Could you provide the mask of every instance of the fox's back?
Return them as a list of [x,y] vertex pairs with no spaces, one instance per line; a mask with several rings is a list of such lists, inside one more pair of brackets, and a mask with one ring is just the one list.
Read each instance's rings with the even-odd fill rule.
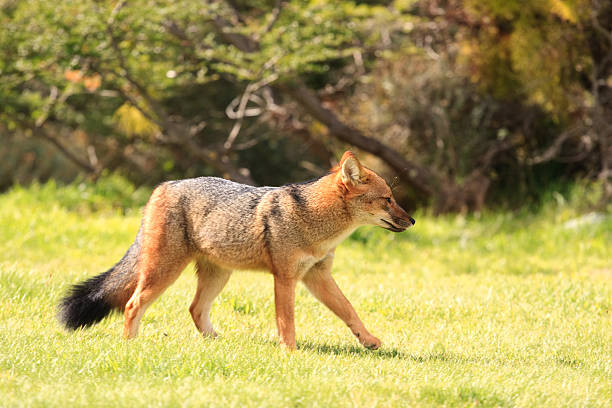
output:
[[253,215],[252,211],[260,201],[265,194],[278,189],[278,187],[256,187],[238,183],[215,177],[201,177],[168,182],[164,184],[170,194],[179,200],[179,206],[186,206],[188,210],[187,214],[192,222],[205,221],[213,213],[223,212],[224,216],[243,221],[242,226]]

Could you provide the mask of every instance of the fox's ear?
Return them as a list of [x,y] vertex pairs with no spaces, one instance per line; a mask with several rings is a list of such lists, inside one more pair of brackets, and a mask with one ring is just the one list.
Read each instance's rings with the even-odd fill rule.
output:
[[363,173],[363,168],[361,164],[351,151],[346,151],[341,159],[340,164],[342,179],[343,183],[348,186],[354,186],[360,183],[362,179]]

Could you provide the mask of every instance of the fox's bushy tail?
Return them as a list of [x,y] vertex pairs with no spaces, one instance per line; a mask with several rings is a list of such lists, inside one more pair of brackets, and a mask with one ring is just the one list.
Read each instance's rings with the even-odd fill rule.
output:
[[138,237],[120,261],[106,272],[74,285],[59,304],[59,320],[69,329],[76,329],[90,326],[99,322],[115,310],[122,310],[135,289],[137,279],[136,264],[140,250],[139,233]]

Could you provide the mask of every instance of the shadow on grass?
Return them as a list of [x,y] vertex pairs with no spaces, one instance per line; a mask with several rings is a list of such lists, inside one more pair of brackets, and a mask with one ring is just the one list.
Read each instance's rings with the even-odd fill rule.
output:
[[360,346],[352,345],[341,345],[319,344],[308,342],[299,342],[297,346],[298,350],[307,350],[315,352],[319,354],[328,354],[352,356],[366,357],[380,359],[395,359],[408,360],[420,363],[435,362],[433,361],[453,363],[468,363],[475,362],[477,359],[454,354],[444,351],[428,353],[421,355],[412,354],[403,352],[394,348],[389,349],[384,347],[378,350],[370,350]]

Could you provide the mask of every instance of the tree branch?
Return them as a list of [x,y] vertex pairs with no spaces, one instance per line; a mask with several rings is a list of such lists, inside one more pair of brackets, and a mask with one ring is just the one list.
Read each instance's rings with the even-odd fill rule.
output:
[[[267,77],[248,85],[247,86],[241,98],[236,112],[228,112],[232,105],[234,105],[236,99],[231,103],[226,110],[228,117],[237,119],[224,145],[225,150],[229,150],[237,137],[243,124],[244,117],[247,116],[247,104],[255,92],[263,87],[264,87],[275,81],[278,77],[278,75],[274,73]],[[253,114],[248,116],[254,116]]]
[[585,130],[583,126],[578,126],[567,130],[559,135],[551,145],[543,152],[539,154],[534,157],[527,160],[527,163],[531,165],[535,165],[550,161],[557,157],[565,141],[574,136],[578,133]]
[[342,121],[330,110],[324,107],[314,92],[302,84],[291,86],[283,84],[274,86],[275,88],[288,95],[301,106],[314,118],[326,126],[333,137],[353,145],[382,159],[393,169],[402,176],[411,187],[429,197],[433,196],[435,178],[428,170],[407,160],[395,150],[383,144],[377,140],[366,136],[359,130],[349,126]]
[[254,52],[259,50],[259,43],[241,34],[231,32],[232,26],[225,20],[218,16],[211,19],[217,33],[221,38],[223,42],[233,45],[241,51],[248,53]]
[[47,141],[53,145],[69,160],[86,172],[90,174],[96,174],[99,172],[100,168],[95,167],[87,161],[80,158],[66,147],[60,140],[49,134],[44,127],[39,127],[29,123],[21,121],[21,126],[30,130],[34,136]]
[[162,135],[156,139],[160,144],[168,146],[179,146],[183,150],[207,163],[223,176],[240,183],[252,185],[256,184],[252,178],[248,169],[236,167],[230,160],[223,148],[210,149],[201,146],[191,138],[187,137],[175,138],[177,137],[165,137]]
[[272,12],[270,21],[267,23],[261,34],[258,35],[256,39],[257,41],[262,36],[260,35],[270,32],[276,22],[277,22],[281,12],[283,4],[284,4],[282,0],[277,0],[273,9]]

